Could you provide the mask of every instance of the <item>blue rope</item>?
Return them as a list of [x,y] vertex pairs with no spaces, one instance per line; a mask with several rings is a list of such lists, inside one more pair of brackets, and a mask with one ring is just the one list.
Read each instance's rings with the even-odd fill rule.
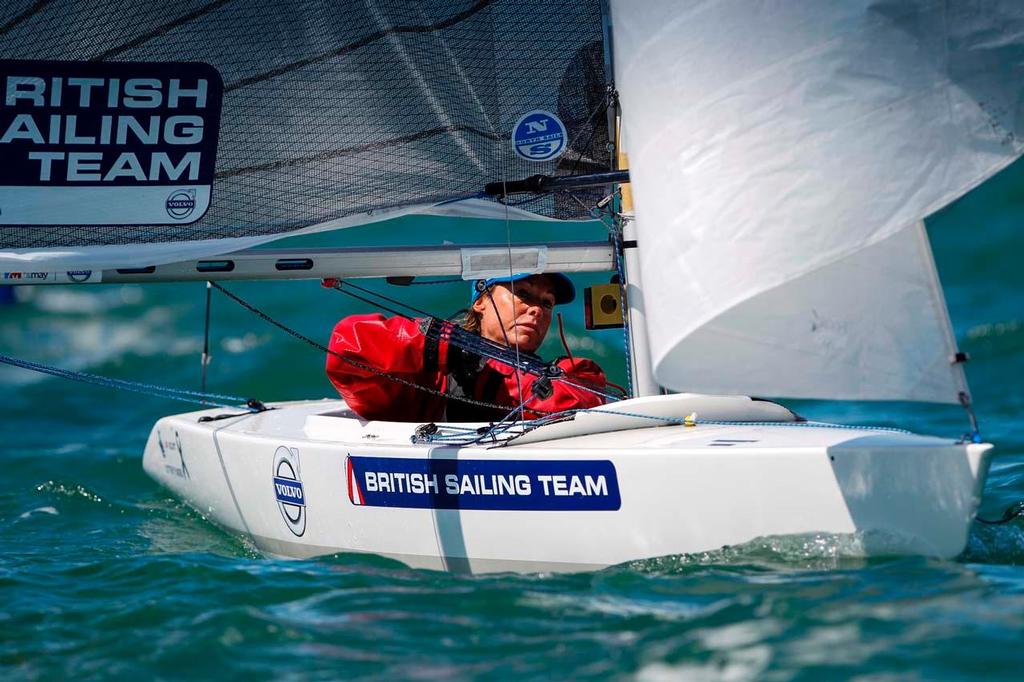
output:
[[519,414],[532,397],[525,400],[509,412],[500,420],[491,424],[483,431],[472,428],[453,426],[445,426],[447,430],[457,432],[448,434],[437,431],[421,435],[417,433],[411,439],[413,443],[433,443],[437,442],[453,445],[472,445],[488,439],[497,444],[497,436],[502,434],[514,427],[534,421],[535,420],[519,421],[513,419],[514,415]]
[[[246,403],[247,399],[236,396],[179,389],[140,382],[111,378],[83,372],[62,369],[0,354],[0,363],[62,378],[159,397],[202,405],[244,409],[227,403]],[[254,412],[254,408],[244,408]],[[215,402],[211,398],[223,402]]]
[[749,426],[772,426],[806,428],[815,427],[851,430],[868,430],[906,434],[910,434],[914,432],[893,427],[849,425],[815,421],[759,421],[695,419],[655,416],[616,410],[588,408],[584,410],[577,410],[572,413],[585,412],[594,412],[602,414],[612,414],[640,418],[689,426],[694,425]]
[[[912,435],[911,431],[892,427],[872,426],[862,426],[813,421],[790,422],[693,419],[650,415],[619,410],[587,408],[556,413],[539,418],[504,424],[498,422],[482,434],[477,434],[476,430],[463,427],[445,427],[446,430],[457,429],[465,433],[433,434],[415,442],[441,442],[451,445],[472,445],[489,438],[497,444],[497,436],[508,435],[501,442],[506,443],[523,434],[550,423],[584,412],[625,416],[645,419],[662,423],[666,422],[690,427],[701,425],[805,428],[827,428],[849,430],[865,430],[896,433]],[[467,438],[467,432],[473,431],[473,437]],[[515,433],[508,434],[515,428]]]

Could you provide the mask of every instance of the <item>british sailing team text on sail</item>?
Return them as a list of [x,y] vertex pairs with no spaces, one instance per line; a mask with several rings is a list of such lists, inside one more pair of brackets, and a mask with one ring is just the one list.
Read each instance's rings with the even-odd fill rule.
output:
[[[3,126],[0,145],[18,141],[35,145],[56,145],[129,146],[132,151],[29,151],[26,158],[37,163],[39,181],[108,182],[124,179],[139,181],[160,181],[195,180],[199,177],[201,152],[189,150],[176,159],[165,151],[139,152],[138,146],[157,145],[197,145],[203,141],[206,119],[195,113],[169,113],[205,109],[207,105],[208,81],[200,77],[193,83],[184,83],[178,78],[157,78],[49,77],[8,76],[4,85],[3,106],[23,109],[27,106],[39,109],[32,113],[19,113]],[[161,110],[151,115],[112,113],[122,110]]]

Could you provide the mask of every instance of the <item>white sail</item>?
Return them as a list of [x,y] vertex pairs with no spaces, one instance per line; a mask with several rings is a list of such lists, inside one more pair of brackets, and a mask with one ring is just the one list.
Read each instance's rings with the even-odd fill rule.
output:
[[696,3],[612,1],[616,75],[628,138],[645,304],[655,377],[670,389],[815,398],[894,399],[953,402],[965,387],[960,368],[951,366],[954,343],[929,248],[919,221],[972,188],[1020,156],[1024,89],[1024,3],[1008,0],[972,4],[932,1],[766,2],[715,0]]

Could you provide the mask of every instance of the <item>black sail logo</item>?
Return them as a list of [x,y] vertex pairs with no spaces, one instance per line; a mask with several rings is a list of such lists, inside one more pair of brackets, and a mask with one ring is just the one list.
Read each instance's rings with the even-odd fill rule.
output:
[[191,224],[201,219],[211,206],[223,94],[223,79],[213,66],[197,62],[92,62],[0,59],[0,216],[0,225],[150,225]]
[[299,461],[299,453],[297,449],[280,446],[275,453],[273,468],[273,482],[275,498],[283,518],[290,531],[297,536],[302,536],[306,528],[306,500],[305,493],[301,479]]

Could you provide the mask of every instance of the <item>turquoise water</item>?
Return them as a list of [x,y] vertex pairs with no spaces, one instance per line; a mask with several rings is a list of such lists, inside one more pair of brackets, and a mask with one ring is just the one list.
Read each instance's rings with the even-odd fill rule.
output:
[[[5,398],[0,430],[0,675],[2,679],[238,677],[304,679],[393,678],[891,680],[1021,679],[1024,671],[1024,535],[1020,525],[973,528],[968,548],[957,561],[899,558],[867,561],[843,558],[843,541],[823,536],[761,540],[719,552],[657,559],[571,576],[456,576],[410,569],[379,557],[347,555],[303,562],[268,560],[206,522],[148,479],[141,470],[141,451],[153,421],[189,406],[69,382],[2,367],[0,380]],[[959,341],[974,358],[968,367],[984,434],[998,446],[982,509],[990,518],[1024,495],[1024,233],[1024,167],[1020,163],[930,221],[930,231]],[[0,308],[0,352],[71,369],[186,388],[198,387],[204,289],[201,284],[20,289],[17,306]],[[214,299],[212,390],[273,400],[329,396],[322,357],[221,297]],[[346,313],[369,310],[313,283],[243,284],[228,286],[313,338],[325,339],[334,321]],[[851,423],[878,423],[943,435],[959,435],[967,426],[958,408],[899,404],[870,404],[791,403],[808,416]],[[422,220],[316,238],[313,243],[366,244],[385,236],[389,243],[505,240],[504,226]],[[565,320],[573,352],[597,358],[621,383],[621,337],[616,330],[584,335],[578,309]],[[387,290],[445,315],[462,305],[467,293],[461,285]],[[602,238],[595,227],[538,226],[516,238]]]

